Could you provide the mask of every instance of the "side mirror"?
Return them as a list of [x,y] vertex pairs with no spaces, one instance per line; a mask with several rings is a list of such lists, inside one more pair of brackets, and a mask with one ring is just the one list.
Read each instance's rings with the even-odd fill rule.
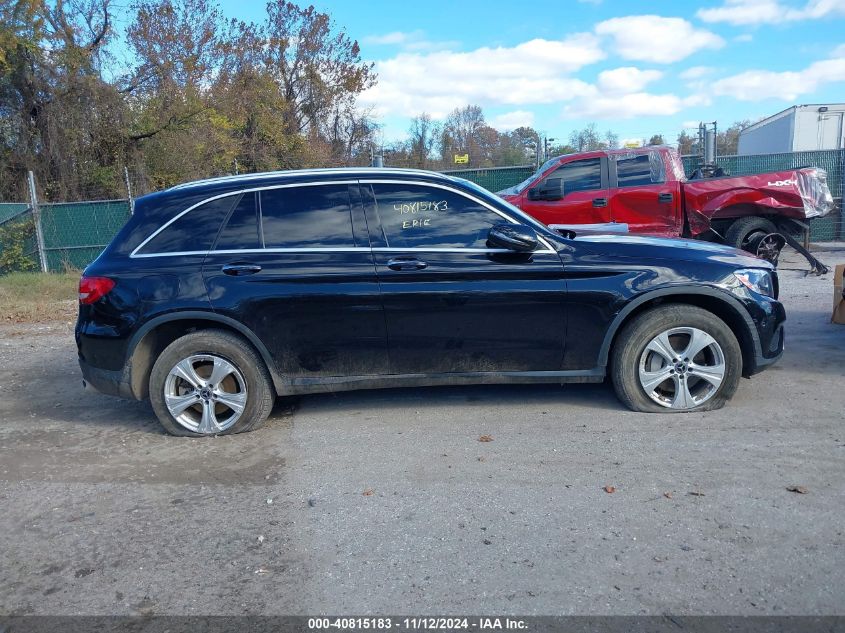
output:
[[517,252],[532,252],[537,248],[539,240],[536,231],[529,226],[517,224],[501,224],[491,227],[489,232],[487,242],[490,247],[506,249]]
[[548,178],[538,186],[528,190],[528,200],[547,200],[552,201],[562,199],[565,194],[565,187],[563,179],[559,178]]

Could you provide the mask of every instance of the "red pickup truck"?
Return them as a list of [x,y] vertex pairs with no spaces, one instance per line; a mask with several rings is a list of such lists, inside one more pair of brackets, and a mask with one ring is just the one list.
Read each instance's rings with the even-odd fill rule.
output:
[[623,232],[675,237],[682,236],[718,241],[744,249],[776,263],[779,252],[795,229],[790,220],[805,220],[826,215],[834,206],[824,170],[811,167],[744,176],[721,176],[717,171],[714,178],[687,179],[679,154],[666,145],[642,148],[586,152],[552,158],[524,182],[499,192],[500,196],[556,230]]

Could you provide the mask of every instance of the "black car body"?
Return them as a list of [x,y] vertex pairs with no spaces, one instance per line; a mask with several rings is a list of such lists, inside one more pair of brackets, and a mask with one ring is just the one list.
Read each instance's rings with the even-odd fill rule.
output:
[[[262,360],[276,395],[358,388],[469,383],[540,382],[599,382],[604,380],[620,331],[633,317],[658,306],[687,305],[709,312],[732,330],[741,351],[741,374],[750,376],[782,355],[784,310],[777,300],[777,277],[769,264],[737,250],[703,242],[620,236],[575,237],[554,232],[496,196],[467,181],[432,172],[385,169],[335,169],[250,175],[189,183],[137,199],[133,216],[96,261],[87,267],[82,280],[105,280],[106,287],[83,291],[76,334],[84,380],[101,392],[139,399],[149,397],[152,367],[165,349],[182,336],[209,328],[236,336]],[[739,270],[768,279],[765,291],[734,274]],[[491,238],[491,228],[511,225],[514,246],[500,230]]]

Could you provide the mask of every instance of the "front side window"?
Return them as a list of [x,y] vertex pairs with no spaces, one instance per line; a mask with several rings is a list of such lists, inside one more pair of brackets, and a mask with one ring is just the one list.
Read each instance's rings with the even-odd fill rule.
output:
[[552,173],[546,180],[553,179],[563,179],[564,183],[564,191],[565,195],[578,191],[587,191],[601,189],[601,158],[579,160],[570,162],[563,165]]
[[377,210],[389,248],[486,248],[487,237],[491,227],[497,224],[506,223],[506,219],[483,205],[463,195],[444,189],[412,184],[374,184],[373,189],[377,203]]
[[211,248],[223,221],[237,199],[238,195],[231,195],[209,201],[187,212],[167,226],[140,249],[138,254],[150,254],[207,251]]
[[264,190],[260,194],[260,201],[265,248],[303,248],[354,247],[348,185],[311,185]]
[[616,161],[618,187],[645,186],[662,183],[665,179],[662,160],[657,152],[648,153],[624,158],[620,157]]

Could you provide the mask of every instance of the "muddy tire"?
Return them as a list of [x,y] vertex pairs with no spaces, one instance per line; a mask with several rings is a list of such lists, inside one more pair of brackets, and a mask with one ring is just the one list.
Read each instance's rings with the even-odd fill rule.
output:
[[678,304],[658,307],[640,314],[624,325],[617,337],[611,356],[611,377],[618,399],[630,409],[641,412],[681,412],[714,410],[722,407],[735,394],[742,372],[742,356],[739,344],[731,329],[713,313],[695,306]]
[[196,437],[240,433],[257,429],[269,416],[275,395],[268,370],[259,354],[241,337],[222,330],[201,330],[181,337],[166,347],[154,364],[150,378],[149,390],[151,403],[159,420],[168,433],[180,436]]

